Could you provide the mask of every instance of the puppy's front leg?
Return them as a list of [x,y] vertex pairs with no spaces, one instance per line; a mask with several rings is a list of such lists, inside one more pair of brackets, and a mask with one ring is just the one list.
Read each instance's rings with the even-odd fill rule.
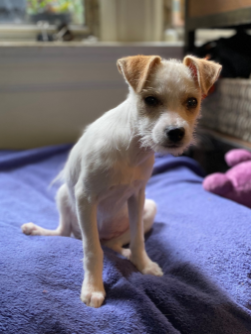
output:
[[130,246],[131,254],[130,259],[139,270],[144,274],[150,274],[158,276],[162,276],[163,272],[157,263],[153,262],[148,256],[145,249],[144,237],[143,216],[143,211],[145,200],[145,188],[142,188],[135,194],[128,199],[128,206],[130,225]]
[[101,306],[104,300],[105,296],[105,291],[102,278],[103,262],[103,252],[100,244],[97,223],[97,203],[90,203],[83,192],[78,190],[75,194],[76,195],[77,211],[78,218],[80,225],[82,233],[82,237],[84,253],[84,280],[82,286],[81,294],[80,298],[87,306],[96,307],[96,308]]

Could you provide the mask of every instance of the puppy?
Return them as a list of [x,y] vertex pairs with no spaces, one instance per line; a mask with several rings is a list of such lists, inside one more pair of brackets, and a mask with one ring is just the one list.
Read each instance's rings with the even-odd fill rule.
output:
[[[145,199],[145,186],[152,172],[154,160],[154,152],[168,153],[179,155],[192,141],[196,120],[199,114],[202,97],[207,94],[219,75],[222,66],[213,62],[189,56],[184,58],[183,63],[173,60],[168,61],[156,56],[138,56],[121,58],[117,62],[118,69],[129,86],[129,94],[126,100],[116,108],[109,111],[89,126],[71,151],[65,166],[59,177],[64,181],[57,194],[57,202],[60,218],[59,227],[55,230],[47,230],[31,223],[23,224],[22,229],[26,235],[68,236],[73,235],[78,238],[82,238],[84,253],[84,279],[81,292],[81,299],[87,306],[100,307],[105,299],[105,291],[102,279],[103,257],[102,244],[111,248],[129,259],[141,273],[159,276],[163,275],[161,268],[147,256],[144,244],[144,234],[151,229],[156,212],[156,204],[151,200]],[[130,242],[129,250],[122,247]]]

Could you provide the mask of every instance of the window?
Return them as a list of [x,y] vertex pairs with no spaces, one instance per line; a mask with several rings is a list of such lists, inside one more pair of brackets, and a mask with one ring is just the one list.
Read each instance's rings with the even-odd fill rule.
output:
[[87,37],[90,33],[89,29],[86,26],[85,13],[85,2],[88,0],[0,0],[0,42],[15,42],[30,42],[34,43],[36,41],[80,41]]
[[26,12],[26,1],[24,0],[0,0],[0,23],[20,23],[24,21]]
[[44,20],[50,23],[55,23],[55,21],[59,21],[67,23],[71,23],[83,25],[84,24],[83,1],[81,0],[70,0],[72,1],[66,0],[26,0],[27,5],[26,6],[26,12],[29,17],[32,21]]
[[132,0],[0,0],[0,41],[6,42],[37,41],[84,41],[93,43],[98,40],[102,42],[152,42],[167,41],[174,42],[183,40],[184,8],[184,0],[142,0],[138,1]]
[[31,23],[35,23],[35,24],[39,21],[45,21],[51,24],[64,23],[68,23],[82,25],[84,24],[84,5],[83,0],[0,0],[0,23],[24,24]]

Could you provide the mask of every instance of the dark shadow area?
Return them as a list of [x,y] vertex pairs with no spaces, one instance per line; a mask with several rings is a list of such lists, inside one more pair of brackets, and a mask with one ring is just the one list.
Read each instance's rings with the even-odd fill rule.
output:
[[[156,223],[153,228],[146,236],[146,246],[147,252],[151,259],[159,264],[164,272],[164,277],[159,277],[148,275],[143,275],[137,271],[135,267],[128,260],[121,258],[114,252],[105,248],[105,255],[121,275],[118,275],[116,284],[110,282],[106,285],[107,293],[107,302],[118,303],[122,301],[131,300],[135,308],[135,312],[140,315],[147,328],[153,328],[153,322],[158,321],[164,316],[170,327],[170,333],[195,334],[247,334],[251,333],[251,317],[245,309],[241,307],[230,299],[224,291],[201,272],[199,268],[194,266],[192,263],[183,261],[174,255],[178,251],[156,241],[155,235],[160,233],[167,224],[161,223]],[[160,325],[158,333],[162,333]],[[155,333],[152,330],[147,333]]]
[[209,135],[208,133],[198,132],[197,139],[198,137],[198,144],[195,146],[191,146],[184,154],[184,155],[194,159],[198,162],[203,169],[205,171],[206,175],[211,174],[217,172],[222,172],[222,173],[226,172],[229,168],[225,161],[224,156],[228,151],[234,148],[233,146]]

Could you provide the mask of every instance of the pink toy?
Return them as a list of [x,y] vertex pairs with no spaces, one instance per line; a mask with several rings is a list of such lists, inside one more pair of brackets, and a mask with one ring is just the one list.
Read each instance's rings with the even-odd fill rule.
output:
[[203,185],[204,189],[211,192],[234,201],[251,208],[251,152],[244,149],[234,149],[225,154],[225,159],[228,165],[233,168],[228,170],[225,174],[221,173],[215,173],[208,176],[204,179]]

